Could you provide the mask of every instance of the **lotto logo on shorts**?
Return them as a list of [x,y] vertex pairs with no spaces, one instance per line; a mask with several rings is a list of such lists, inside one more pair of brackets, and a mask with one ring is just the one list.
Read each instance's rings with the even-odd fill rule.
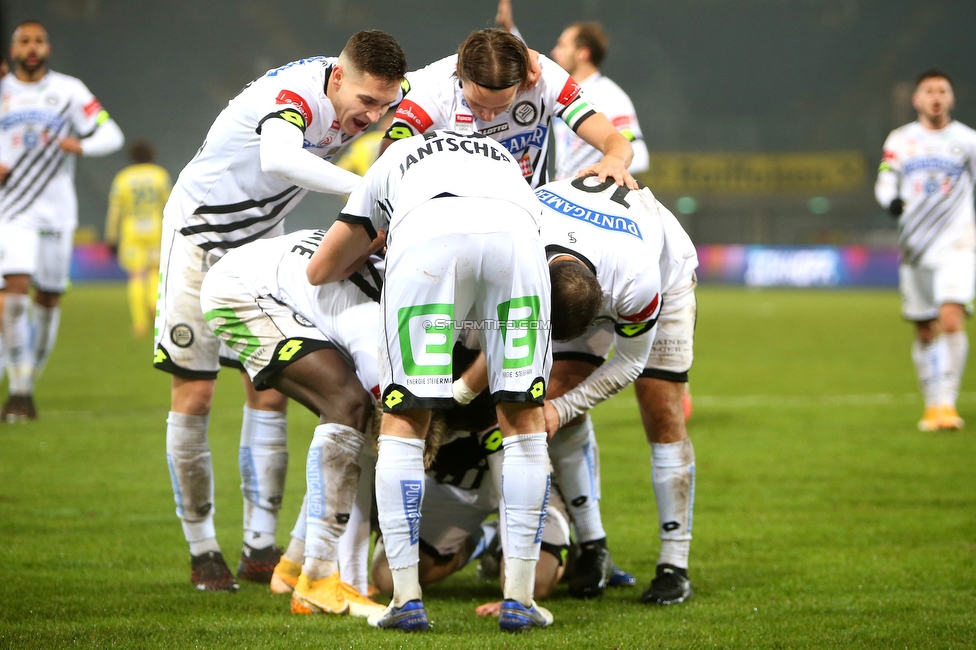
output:
[[422,481],[401,480],[400,483],[404,512],[410,531],[410,544],[414,545],[419,543],[420,514],[420,507],[422,492]]
[[404,395],[401,391],[394,389],[389,393],[384,401],[385,406],[391,409],[397,406],[403,402]]

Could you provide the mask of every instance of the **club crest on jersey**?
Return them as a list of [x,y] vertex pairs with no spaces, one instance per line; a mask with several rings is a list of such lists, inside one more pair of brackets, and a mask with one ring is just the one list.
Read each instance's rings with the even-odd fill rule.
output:
[[340,124],[337,120],[333,120],[333,121],[323,140],[319,142],[318,147],[324,147],[332,143],[340,128]]
[[512,115],[515,122],[521,126],[526,126],[534,122],[538,114],[537,108],[530,101],[524,101],[515,105],[515,106],[512,110]]
[[555,212],[571,218],[589,223],[601,229],[628,234],[642,240],[642,235],[637,223],[630,218],[601,213],[576,204],[547,190],[540,189],[536,191],[537,198],[547,207]]
[[309,106],[305,100],[298,94],[288,90],[282,90],[276,98],[276,104],[280,104],[289,105],[295,108],[301,115],[305,122],[306,128],[312,124],[312,113]]
[[460,134],[469,134],[474,133],[474,119],[473,115],[465,114],[455,114],[454,118],[453,129],[456,132]]

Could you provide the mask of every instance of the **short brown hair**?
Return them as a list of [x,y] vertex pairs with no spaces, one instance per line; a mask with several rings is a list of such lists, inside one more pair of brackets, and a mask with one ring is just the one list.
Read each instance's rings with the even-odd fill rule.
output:
[[141,139],[133,142],[129,148],[129,155],[131,160],[137,164],[151,163],[155,158],[155,151],[153,145],[147,140]]
[[491,28],[473,32],[458,48],[456,75],[461,81],[468,81],[491,90],[501,90],[524,85],[527,81],[529,70],[529,61],[528,50],[523,42],[505,30]]
[[590,54],[590,61],[594,66],[599,67],[605,57],[609,43],[609,39],[599,22],[578,22],[569,26],[576,28],[577,32],[574,40],[577,48],[585,48],[589,50]]
[[603,303],[602,289],[596,277],[588,267],[575,261],[565,260],[550,264],[551,294],[551,339],[559,341],[571,340],[583,334],[596,318]]
[[365,30],[356,33],[348,40],[340,56],[345,56],[356,71],[364,73],[392,82],[399,83],[405,76],[407,69],[406,57],[399,45],[393,37],[380,30]]
[[946,80],[952,88],[954,85],[948,74],[936,69],[929,69],[919,75],[916,79],[916,88],[925,80],[935,78],[941,78]]

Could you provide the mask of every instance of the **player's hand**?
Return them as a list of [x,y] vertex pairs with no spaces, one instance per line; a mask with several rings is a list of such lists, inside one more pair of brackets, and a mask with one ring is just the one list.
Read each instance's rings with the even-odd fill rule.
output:
[[496,601],[483,604],[477,607],[475,611],[476,615],[485,617],[492,616],[496,617],[499,616],[502,603],[501,601]]
[[891,215],[896,218],[900,217],[904,210],[904,201],[900,198],[896,198],[890,203],[888,210]]
[[528,49],[529,57],[529,70],[526,82],[525,89],[529,90],[535,87],[541,78],[542,74],[542,70],[539,61],[539,52],[530,48]]
[[118,256],[118,244],[116,243],[109,243],[108,246],[113,258],[117,258]]
[[60,139],[59,144],[61,150],[67,153],[79,155],[82,153],[82,149],[80,141],[78,138],[72,136],[68,136]]
[[0,185],[4,185],[11,170],[10,168],[4,165],[0,165]]
[[584,176],[591,174],[597,174],[599,183],[603,183],[608,177],[612,177],[618,185],[627,187],[632,190],[637,190],[639,187],[637,182],[632,175],[628,172],[623,160],[615,156],[610,155],[606,155],[600,162],[586,167],[582,169],[578,172],[577,177]]
[[497,25],[501,28],[509,32],[512,32],[514,25],[513,13],[512,11],[511,0],[499,0],[495,20]]
[[547,436],[547,440],[551,440],[560,427],[560,421],[558,412],[549,400],[545,400],[543,407],[543,411]]

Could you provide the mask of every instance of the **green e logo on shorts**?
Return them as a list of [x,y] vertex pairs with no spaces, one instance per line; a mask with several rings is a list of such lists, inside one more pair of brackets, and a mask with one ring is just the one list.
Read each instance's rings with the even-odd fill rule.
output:
[[498,305],[497,309],[499,325],[504,341],[504,352],[503,369],[516,369],[530,366],[534,360],[538,334],[540,307],[540,296],[524,296],[507,301]]
[[429,304],[401,308],[398,312],[398,335],[404,372],[409,376],[438,375],[452,375],[452,364],[454,304]]
[[225,342],[228,347],[238,353],[239,360],[243,364],[260,346],[260,342],[231,307],[221,307],[204,313],[205,318],[209,324],[216,319],[223,319],[223,323],[214,328],[214,332],[217,337]]

